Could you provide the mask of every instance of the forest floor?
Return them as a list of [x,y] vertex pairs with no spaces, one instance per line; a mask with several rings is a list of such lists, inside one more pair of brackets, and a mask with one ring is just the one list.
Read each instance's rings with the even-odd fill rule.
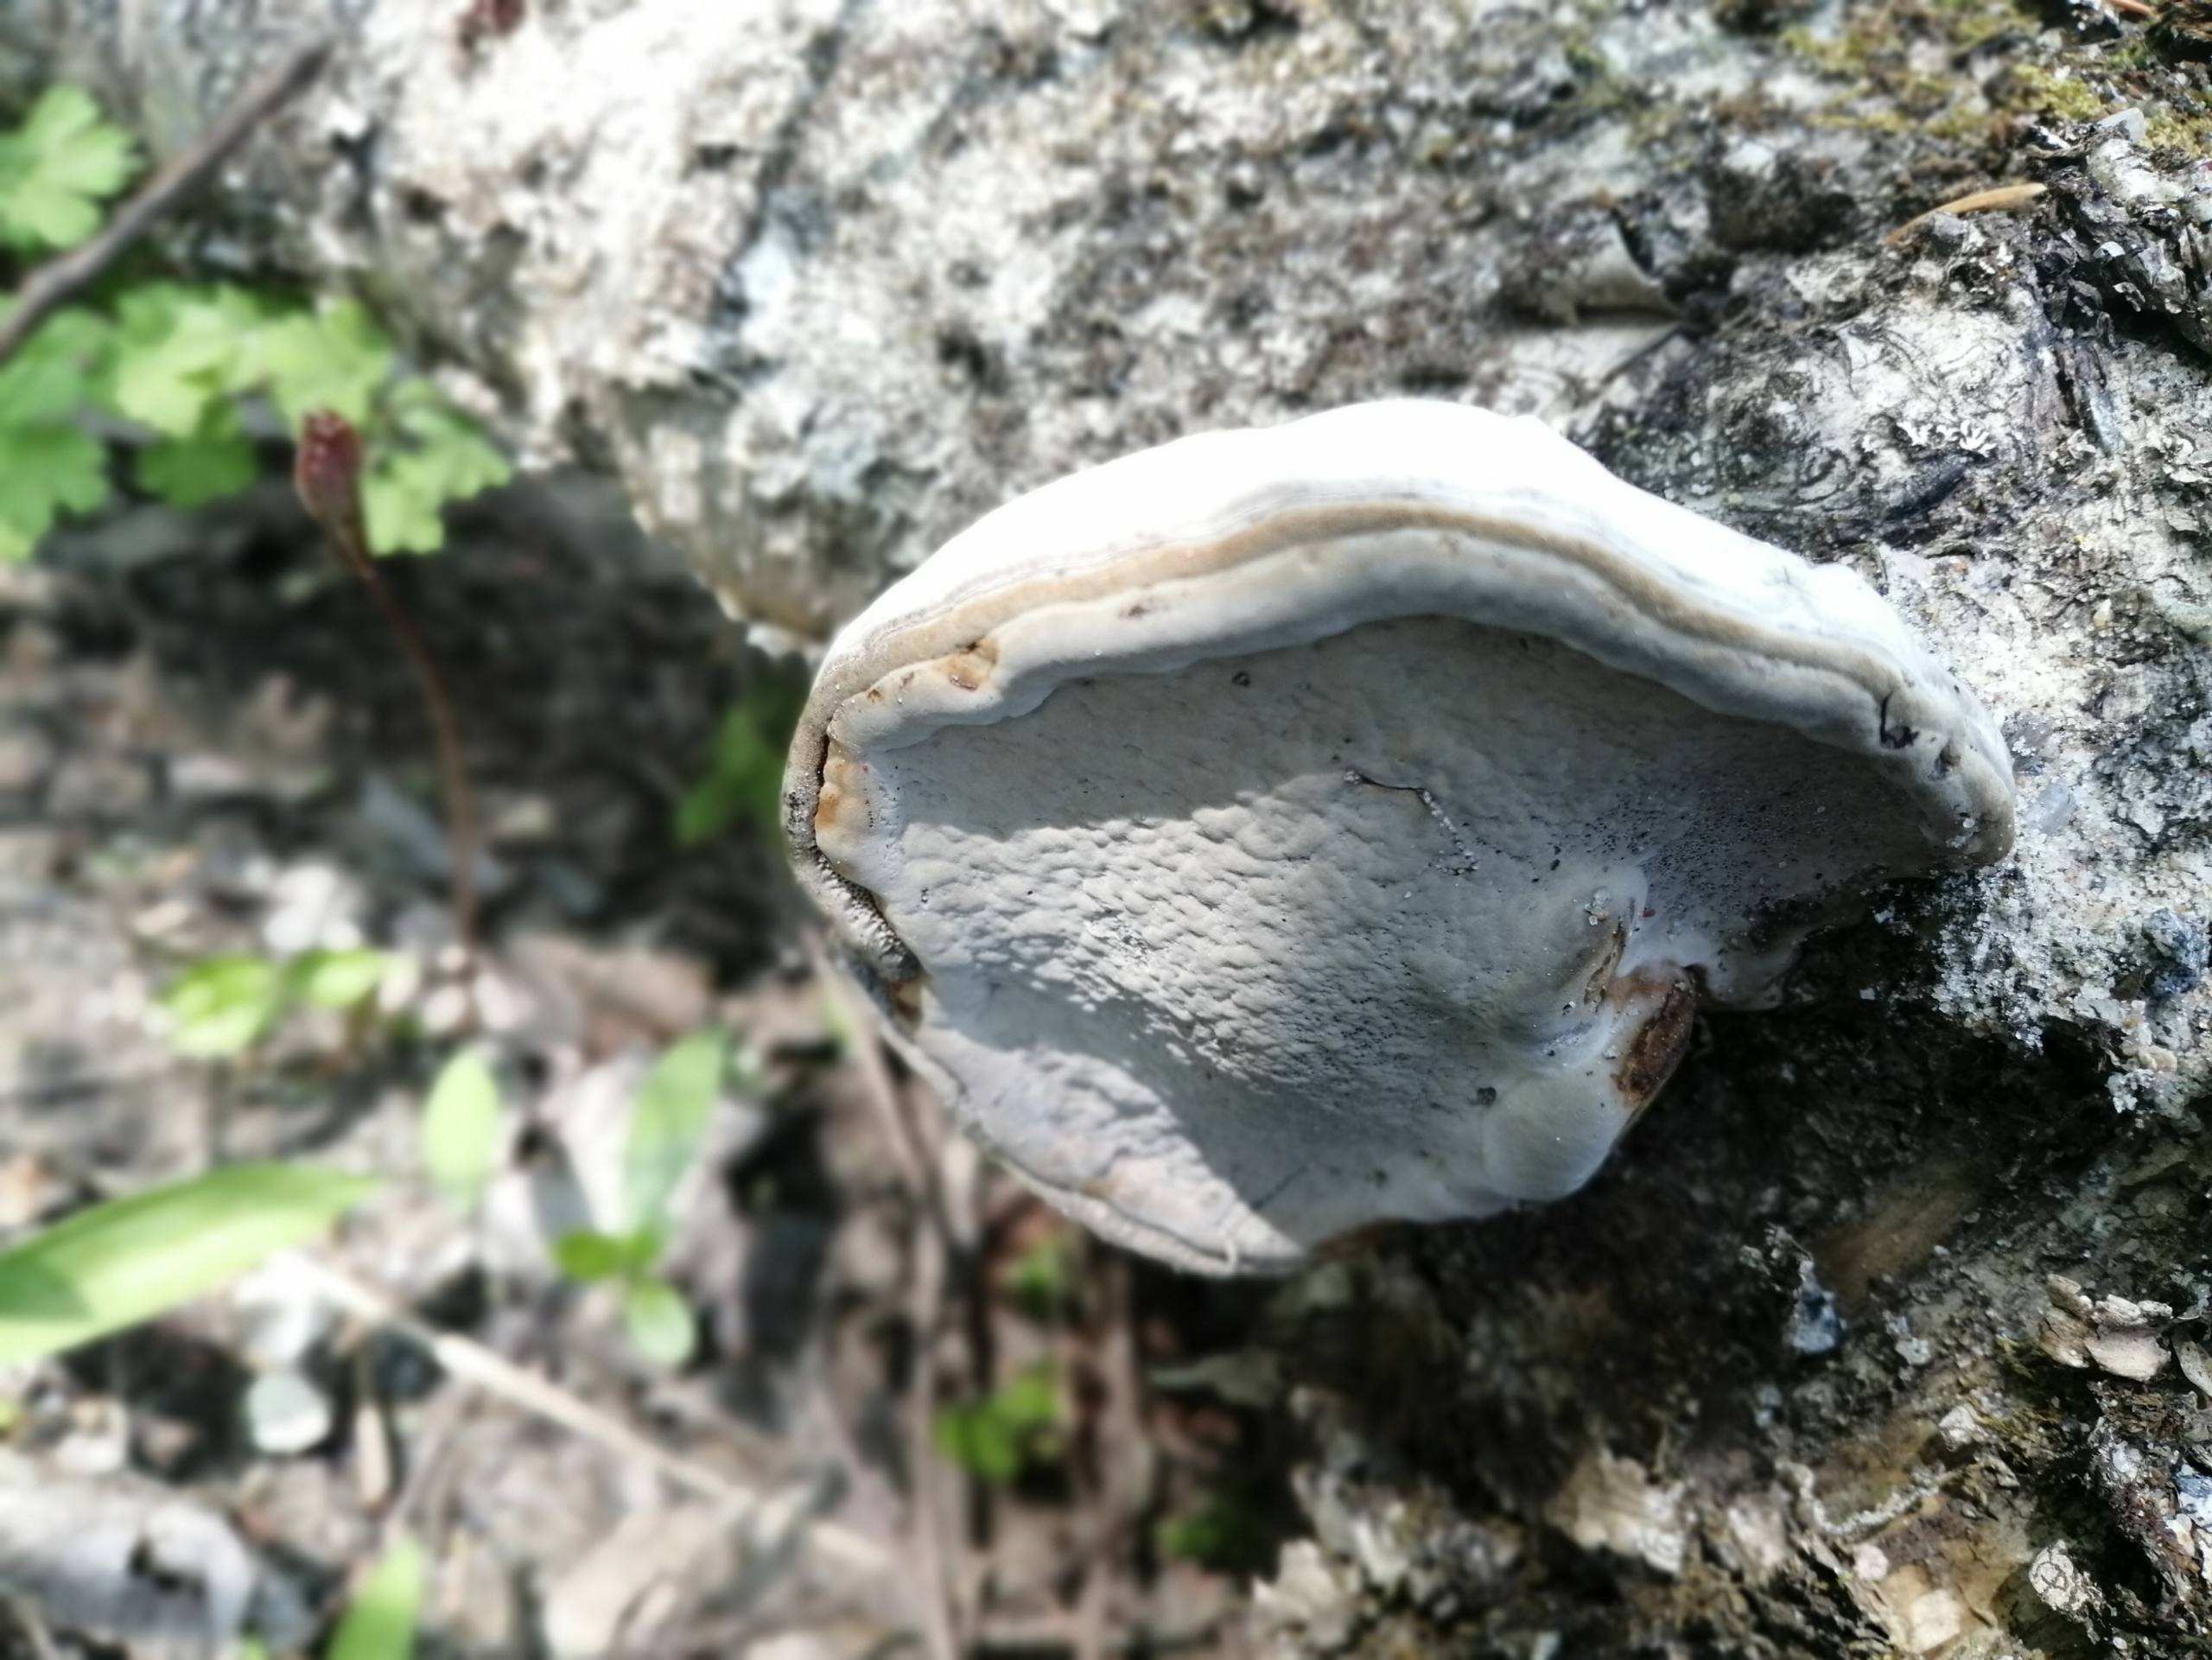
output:
[[[148,1327],[1,1377],[0,1656],[213,1655],[249,1635],[270,1654],[319,1653],[365,1571],[404,1534],[431,1564],[416,1651],[426,1656],[775,1655],[785,1660],[888,1651],[918,1619],[986,1652],[1237,1651],[1243,1585],[1294,1523],[1281,1421],[1161,1380],[1246,1329],[1265,1294],[1176,1279],[1097,1248],[988,1169],[852,1029],[819,979],[779,854],[745,818],[687,849],[672,830],[731,710],[789,701],[791,669],[748,654],[707,598],[594,490],[562,484],[502,492],[461,514],[447,554],[385,569],[452,684],[485,827],[483,948],[463,973],[446,897],[449,862],[423,706],[385,626],[277,486],[197,517],[141,509],[0,575],[0,1244],[103,1199],[238,1161],[292,1160],[374,1175],[381,1186],[323,1244]],[[563,1275],[557,1240],[601,1217],[642,1077],[669,1044],[702,1028],[725,1032],[742,1058],[677,1199],[660,1266],[698,1323],[697,1352],[672,1370],[634,1351],[610,1289]],[[181,1055],[160,994],[196,963],[364,947],[396,964],[372,1008],[290,1010],[232,1059]],[[423,1103],[443,1062],[472,1043],[490,1060],[503,1100],[499,1161],[473,1208],[442,1195],[423,1171]],[[361,1318],[364,1294],[409,1312],[413,1326]]]

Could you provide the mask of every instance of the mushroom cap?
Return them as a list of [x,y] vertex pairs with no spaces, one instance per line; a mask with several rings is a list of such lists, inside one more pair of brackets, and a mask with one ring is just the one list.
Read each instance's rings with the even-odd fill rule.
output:
[[1631,487],[1538,423],[1410,399],[1357,405],[1274,428],[1195,436],[1058,480],[988,514],[884,595],[833,641],[794,739],[785,792],[796,868],[874,983],[897,1042],[976,1134],[1037,1191],[1109,1238],[1180,1266],[1217,1272],[1277,1270],[1374,1223],[1471,1217],[1569,1193],[1586,1180],[1681,1058],[1699,1001],[1745,1008],[1769,999],[1806,931],[1876,881],[2005,855],[2013,834],[2011,765],[1990,717],[1859,577],[1805,562]]

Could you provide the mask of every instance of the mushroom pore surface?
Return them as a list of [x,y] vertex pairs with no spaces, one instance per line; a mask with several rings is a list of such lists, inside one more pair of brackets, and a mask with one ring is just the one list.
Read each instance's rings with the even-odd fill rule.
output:
[[1450,404],[1398,401],[1172,444],[1058,481],[988,516],[879,601],[832,646],[795,741],[785,795],[798,870],[875,980],[900,1046],[984,1142],[1045,1196],[1110,1238],[1185,1268],[1276,1270],[1373,1223],[1478,1216],[1579,1187],[1674,1069],[1700,1001],[1754,1006],[1770,992],[1806,930],[1845,898],[1890,876],[2002,856],[2011,838],[2010,768],[1988,718],[1859,578],[1801,561],[1632,489],[1541,426]]

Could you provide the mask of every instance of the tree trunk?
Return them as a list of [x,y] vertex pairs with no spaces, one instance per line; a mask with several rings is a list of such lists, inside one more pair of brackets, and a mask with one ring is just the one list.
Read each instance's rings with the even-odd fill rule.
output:
[[[1646,489],[1875,582],[2005,722],[2023,797],[2020,849],[1999,868],[1900,889],[1815,946],[1783,1010],[1713,1020],[1684,1075],[1589,1192],[1546,1212],[1414,1236],[1286,1288],[1276,1325],[1319,1448],[1300,1482],[1316,1540],[1291,1550],[1261,1612],[1293,1648],[1510,1655],[2184,1654],[2212,1631],[2212,1375],[2204,1093],[2212,804],[2212,581],[2203,512],[2212,476],[2212,92],[2184,0],[2157,27],[2089,1],[1940,0],[1346,3],[1326,0],[533,1],[513,29],[467,0],[0,0],[0,97],[56,73],[85,81],[171,152],[309,24],[353,18],[336,69],[237,165],[194,251],[352,283],[386,310],[525,455],[604,464],[737,614],[814,639],[981,510],[1064,471],[1182,433],[1408,391],[1541,415]],[[2012,184],[1986,211],[1907,220],[1970,192]]]

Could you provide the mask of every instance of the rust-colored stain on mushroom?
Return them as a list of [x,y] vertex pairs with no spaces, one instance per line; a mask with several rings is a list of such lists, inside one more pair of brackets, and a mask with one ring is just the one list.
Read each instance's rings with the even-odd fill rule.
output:
[[1395,1219],[1368,1223],[1320,1241],[1313,1249],[1314,1259],[1324,1262],[1342,1260],[1354,1256],[1379,1243],[1406,1232],[1406,1224]]
[[817,841],[833,837],[842,830],[852,830],[855,815],[865,813],[860,785],[866,766],[855,760],[842,745],[831,739],[824,757],[813,824]]
[[[918,674],[932,671],[957,690],[974,693],[986,686],[999,659],[999,644],[987,634],[970,640],[934,660],[906,669],[899,676],[898,687],[901,697],[912,690]],[[880,703],[883,697],[880,685],[870,688],[865,695],[870,702]]]
[[979,650],[971,650],[938,660],[938,666],[950,684],[961,690],[972,692],[980,690],[988,680],[995,663],[995,656]]
[[910,1025],[920,1018],[922,1012],[922,995],[925,978],[918,974],[890,983],[887,990],[892,1008],[899,1017]]
[[1614,1073],[1614,1084],[1634,1113],[1640,1113],[1669,1078],[1686,1053],[1694,1025],[1698,1001],[1694,986],[1688,979],[1677,977],[1669,984],[1656,1010],[1637,1030]]
[[1609,989],[1614,973],[1621,960],[1628,940],[1628,930],[1625,923],[1617,923],[1599,956],[1586,977],[1581,1002],[1593,1006],[1602,1001]]

